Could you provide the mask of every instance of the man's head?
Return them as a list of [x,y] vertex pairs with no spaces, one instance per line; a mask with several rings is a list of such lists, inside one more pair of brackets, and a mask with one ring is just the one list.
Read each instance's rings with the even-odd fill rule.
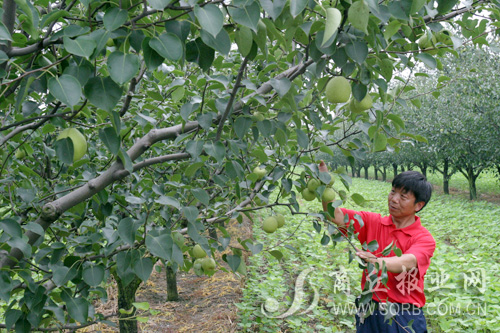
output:
[[405,193],[409,193],[415,197],[415,204],[421,202],[424,204],[417,210],[419,211],[424,208],[429,201],[431,197],[432,191],[432,185],[427,180],[424,175],[417,171],[406,171],[399,174],[393,179],[392,184],[393,189],[398,189]]

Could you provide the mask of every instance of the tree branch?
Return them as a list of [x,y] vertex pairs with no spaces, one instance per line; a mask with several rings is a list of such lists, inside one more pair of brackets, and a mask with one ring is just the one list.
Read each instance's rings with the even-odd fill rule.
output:
[[227,105],[225,111],[220,120],[216,136],[215,141],[219,141],[224,125],[225,122],[232,108],[236,94],[240,86],[244,71],[247,65],[249,60],[248,56],[246,57],[245,57],[240,67],[236,80]]

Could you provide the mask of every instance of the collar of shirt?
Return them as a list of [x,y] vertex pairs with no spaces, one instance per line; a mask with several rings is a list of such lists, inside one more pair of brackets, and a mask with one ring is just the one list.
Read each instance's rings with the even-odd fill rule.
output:
[[420,232],[421,224],[420,218],[417,216],[415,216],[415,222],[405,228],[397,229],[392,220],[392,216],[388,216],[384,217],[381,222],[383,224],[387,226],[391,226],[395,230],[400,230],[406,234],[410,236],[413,236]]

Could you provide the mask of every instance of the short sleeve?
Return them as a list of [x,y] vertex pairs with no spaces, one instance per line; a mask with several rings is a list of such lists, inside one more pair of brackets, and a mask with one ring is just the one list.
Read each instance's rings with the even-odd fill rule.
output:
[[436,247],[436,243],[434,239],[430,233],[425,233],[414,242],[404,253],[407,254],[412,254],[416,256],[417,262],[418,270],[420,277],[424,276],[430,265],[430,260],[434,253]]
[[[349,221],[345,227],[349,227],[351,222],[354,222],[353,226],[355,231],[358,235],[358,239],[362,245],[367,239],[368,230],[370,229],[372,225],[375,221],[380,220],[380,215],[374,213],[359,211],[355,211],[343,208],[340,208],[344,214],[349,216]],[[363,224],[359,223],[361,222],[359,218],[361,218]]]

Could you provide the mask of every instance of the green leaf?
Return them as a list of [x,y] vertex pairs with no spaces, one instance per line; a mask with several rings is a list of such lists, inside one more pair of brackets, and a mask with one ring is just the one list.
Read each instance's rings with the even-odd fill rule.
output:
[[249,27],[242,26],[236,31],[235,36],[235,41],[238,47],[238,49],[242,56],[245,57],[250,53],[253,43],[253,36],[251,31]]
[[173,0],[147,0],[148,4],[154,9],[158,10],[162,10],[169,5],[172,1]]
[[215,142],[211,142],[204,144],[204,148],[207,154],[213,157],[219,162],[221,162],[224,158],[226,154],[226,150],[224,145],[221,141],[217,141]]
[[182,212],[184,216],[189,222],[193,222],[194,223],[198,217],[199,213],[199,209],[194,206],[187,206],[182,208]]
[[297,140],[298,143],[301,148],[306,149],[308,148],[309,144],[309,139],[307,135],[300,129],[297,128],[296,130]]
[[327,43],[334,35],[337,31],[338,27],[339,27],[342,20],[342,16],[339,10],[335,8],[327,8],[326,11],[326,16],[325,29],[322,42],[320,47],[328,47],[331,42]]
[[80,102],[81,96],[82,88],[79,81],[73,76],[65,74],[58,77],[53,77],[49,79],[48,83],[48,87],[50,92],[54,97],[62,102],[72,108]]
[[43,16],[41,21],[40,23],[40,27],[43,28],[49,25],[53,22],[58,20],[63,17],[67,17],[70,16],[69,12],[65,10],[58,10],[56,9]]
[[13,238],[21,238],[22,236],[22,230],[20,224],[16,221],[12,219],[8,218],[1,221],[0,220],[0,225],[2,230]]
[[358,193],[354,193],[351,195],[351,199],[358,205],[363,205],[365,202],[366,201],[362,195]]
[[147,257],[143,257],[136,261],[133,265],[133,269],[135,274],[143,281],[147,281],[149,278],[152,272],[153,268],[153,262],[151,258]]
[[405,125],[403,121],[398,115],[392,114],[388,114],[387,117],[389,119],[395,124],[401,128],[404,129],[405,127]]
[[251,119],[245,116],[240,116],[240,117],[236,119],[234,127],[233,127],[238,138],[242,139],[246,134],[251,126],[253,122]]
[[393,71],[393,64],[391,60],[387,59],[384,59],[380,61],[379,65],[380,67],[380,71],[382,75],[386,81],[390,81],[392,79]]
[[147,37],[145,37],[142,43],[143,55],[146,66],[150,69],[155,69],[163,63],[164,59],[161,55],[156,52],[149,44],[151,40],[151,38]]
[[78,273],[77,269],[74,267],[58,266],[54,268],[53,267],[52,272],[53,272],[52,281],[59,287],[64,285],[69,281],[76,277]]
[[60,296],[63,301],[66,305],[67,310],[71,318],[75,320],[80,323],[86,323],[88,315],[89,306],[90,304],[83,298],[73,298],[70,294],[69,290],[65,289],[61,292]]
[[5,312],[5,322],[6,328],[9,332],[10,330],[18,320],[21,317],[22,313],[20,310],[14,309],[10,309]]
[[63,138],[56,141],[55,140],[54,146],[56,153],[57,158],[62,162],[66,164],[71,165],[73,162],[74,152],[74,148],[73,144],[72,139],[68,137],[69,138]]
[[103,23],[105,28],[109,31],[113,31],[117,29],[121,26],[127,21],[128,17],[128,11],[124,9],[121,9],[117,7],[110,7],[106,12],[103,17]]
[[415,54],[415,58],[421,61],[428,67],[431,69],[435,69],[437,66],[437,62],[435,58],[431,55],[427,53],[420,53],[416,55]]
[[228,7],[228,10],[231,17],[235,22],[251,29],[255,32],[257,31],[257,26],[259,19],[260,8],[257,2],[252,1],[251,4],[240,7]]
[[282,252],[281,252],[277,250],[273,250],[268,252],[275,257],[278,261],[282,259],[283,257],[283,256]]
[[356,63],[361,64],[365,61],[368,55],[368,48],[366,42],[362,41],[355,41],[355,42],[347,44],[345,47],[346,52],[348,56],[356,62]]
[[398,32],[401,27],[401,23],[397,20],[393,20],[385,27],[384,36],[385,39],[388,40],[397,32]]
[[377,241],[378,240],[374,240],[370,241],[367,245],[367,250],[371,252],[372,252],[376,251],[379,247],[379,245]]
[[380,132],[377,132],[374,139],[374,152],[383,151],[387,150],[386,149],[387,142],[387,138],[385,134]]
[[107,62],[111,78],[117,83],[121,85],[127,82],[135,76],[139,69],[140,65],[140,61],[138,56],[134,54],[125,54],[119,51],[115,51],[109,55]]
[[365,4],[364,0],[358,0],[351,5],[348,11],[348,19],[352,26],[357,29],[367,34],[367,29],[369,18],[369,7]]
[[114,127],[107,127],[99,130],[99,137],[101,140],[113,155],[117,155],[120,149],[120,139],[118,135],[117,136],[116,131]]
[[210,205],[209,204],[209,200],[210,198],[208,194],[204,189],[199,188],[197,189],[192,189],[191,191],[195,198],[205,205],[206,206]]
[[273,20],[274,21],[279,17],[286,3],[286,0],[260,0],[260,3],[262,7],[269,15]]
[[291,15],[295,18],[298,15],[306,8],[308,1],[306,0],[290,0],[290,11]]
[[458,2],[458,0],[437,0],[438,5],[437,10],[439,14],[443,14],[449,12]]
[[152,254],[165,260],[170,260],[172,255],[172,247],[173,241],[170,235],[164,233],[154,237],[151,233],[146,235],[146,247]]
[[91,287],[95,287],[101,284],[101,283],[104,279],[105,272],[105,268],[101,265],[95,265],[93,264],[88,266],[83,270],[82,275],[83,280]]
[[120,159],[124,166],[125,170],[132,174],[133,172],[133,164],[131,159],[127,152],[122,148],[120,148],[120,150],[118,154],[119,159]]
[[103,77],[95,77],[90,79],[87,83],[84,88],[84,93],[91,103],[96,106],[108,112],[112,111],[120,99],[122,94],[122,88],[118,85],[109,77],[101,78]]
[[[180,204],[175,198],[168,196],[161,196],[157,199],[154,201],[162,205],[167,205],[175,208],[180,209],[181,205]],[[201,162],[200,162],[203,166],[205,164]]]
[[185,42],[190,33],[191,29],[191,24],[190,22],[186,20],[187,21],[172,20],[174,21],[169,21],[165,22],[165,27],[166,31],[174,34],[183,42]]
[[128,217],[123,219],[119,222],[117,230],[120,237],[124,242],[132,246],[135,242],[135,232],[134,223],[132,219],[133,218]]
[[96,47],[96,42],[88,38],[88,36],[82,36],[78,37],[74,40],[67,36],[64,36],[63,39],[64,46],[67,52],[79,56],[84,57],[88,59],[93,53],[93,52]]
[[195,15],[199,22],[201,26],[201,28],[208,32],[215,38],[221,30],[223,26],[223,16],[219,8],[214,4],[209,4],[202,7],[195,5],[194,10]]
[[4,63],[9,60],[9,58],[5,52],[0,50],[0,64]]
[[200,33],[202,41],[207,45],[217,51],[225,55],[229,53],[231,45],[231,41],[227,32],[222,28],[219,33],[215,38],[209,33],[202,29]]
[[242,260],[240,256],[234,255],[227,255],[226,258],[226,260],[229,266],[233,272],[236,272]]
[[171,33],[162,33],[161,35],[153,38],[149,41],[149,46],[157,52],[161,56],[169,60],[176,61],[182,58],[183,52],[183,45],[179,38],[175,34]]
[[272,78],[269,82],[271,85],[276,91],[280,97],[282,97],[290,90],[291,86],[291,82],[288,78],[284,77],[279,79]]
[[[0,41],[3,40],[12,41],[12,39],[11,35],[6,27],[2,21],[0,21]],[[1,44],[5,44],[3,41]]]

